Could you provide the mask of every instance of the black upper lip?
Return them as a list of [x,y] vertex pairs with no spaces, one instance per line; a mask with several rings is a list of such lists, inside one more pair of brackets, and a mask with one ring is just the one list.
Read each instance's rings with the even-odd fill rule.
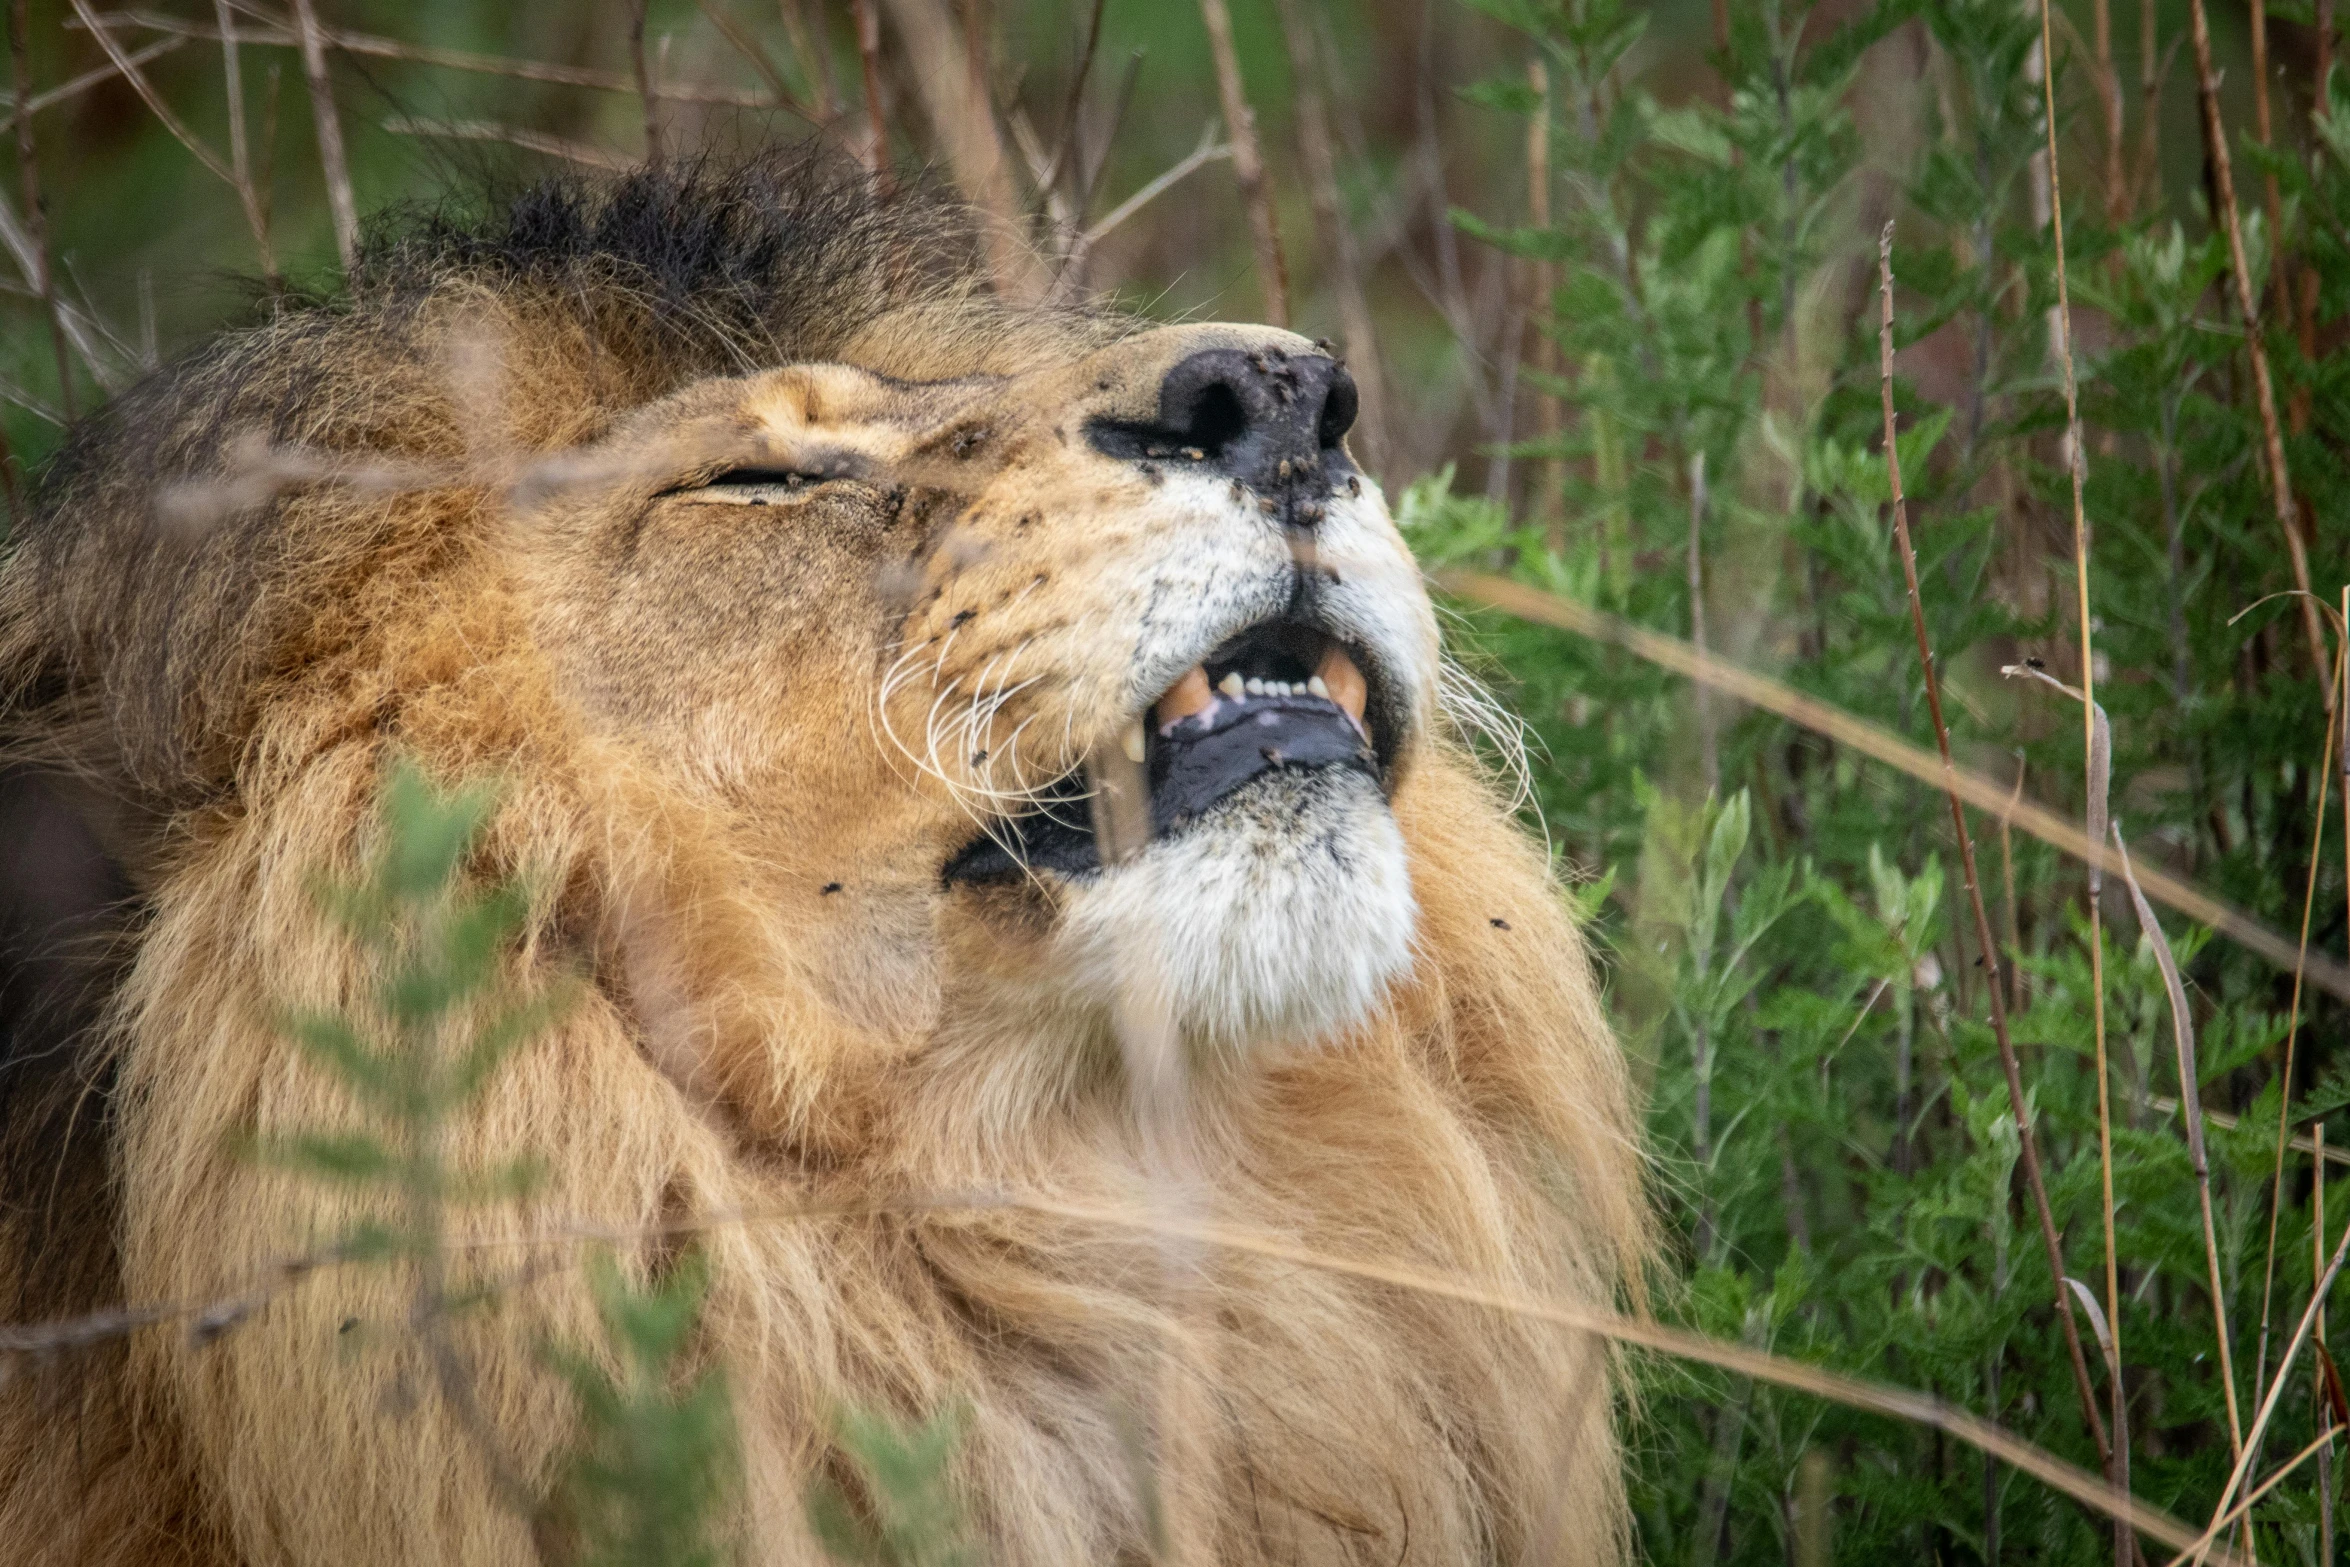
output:
[[[1370,685],[1366,719],[1378,744],[1368,744],[1337,704],[1303,690],[1334,637],[1311,617],[1290,613],[1259,622],[1230,637],[1201,660],[1212,686],[1235,674],[1297,687],[1291,695],[1250,695],[1238,702],[1220,699],[1213,710],[1173,724],[1164,736],[1147,713],[1145,768],[1150,783],[1154,836],[1179,831],[1242,786],[1276,769],[1342,767],[1359,770],[1384,784],[1400,732],[1377,661],[1351,642],[1341,642]],[[1083,770],[1056,779],[1025,812],[993,822],[947,862],[942,875],[946,882],[991,880],[1043,869],[1074,876],[1099,870],[1101,864]]]

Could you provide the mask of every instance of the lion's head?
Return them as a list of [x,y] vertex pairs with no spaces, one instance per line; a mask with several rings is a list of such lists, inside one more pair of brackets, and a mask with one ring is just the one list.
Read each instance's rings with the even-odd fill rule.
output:
[[[1167,1174],[1139,1101],[1184,1130],[1188,1198],[1234,1221],[1604,1303],[1640,1256],[1642,1225],[1622,1074],[1547,877],[1443,727],[1433,612],[1377,487],[1348,457],[1353,385],[1327,348],[1276,330],[1005,308],[983,294],[957,212],[804,164],[648,174],[599,192],[549,187],[484,226],[437,225],[376,251],[346,306],[299,309],[216,342],[101,412],[50,474],[39,518],[0,579],[0,640],[23,758],[72,778],[141,900],[90,1060],[109,1062],[99,1244],[124,1295],[190,1300],[321,1230],[338,1200],[234,1160],[228,1138],[350,1113],[330,1089],[291,1071],[265,1020],[284,1003],[334,1004],[364,972],[304,906],[305,877],[360,852],[370,794],[392,749],[506,786],[488,855],[537,889],[517,971],[585,971],[588,1000],[494,1090],[466,1139],[536,1144],[554,1173],[534,1213],[639,1227],[823,1196],[868,1201],[982,1187],[1127,1201]],[[971,1402],[967,1482],[1005,1561],[1111,1560],[1143,1538],[1125,1428],[1148,1403],[1169,1322],[1205,1336],[1211,1456],[1183,1483],[1220,1561],[1520,1555],[1551,1529],[1564,1561],[1607,1559],[1621,1527],[1601,1353],[1542,1330],[1254,1263],[1205,1264],[1180,1310],[1136,1280],[1132,1236],[1066,1236],[1035,1215],[968,1213],[717,1233],[712,1352],[742,1377],[752,1512],[781,1559],[805,1548],[792,1499],[837,1403]],[[121,1362],[117,1447],[182,1478],[168,1506],[219,1560],[253,1560],[263,1537],[325,1560],[506,1549],[521,1538],[476,1481],[386,1456],[361,1429],[305,1435],[325,1324],[386,1310],[365,1279],[316,1283],[209,1352],[147,1342]],[[559,1400],[490,1330],[475,1350],[507,1440],[536,1463],[560,1447]],[[49,1478],[0,1493],[0,1529],[76,1495],[74,1527],[126,1539],[155,1514]],[[0,1409],[0,1469],[32,1426]],[[18,1132],[19,1171],[58,1155]]]

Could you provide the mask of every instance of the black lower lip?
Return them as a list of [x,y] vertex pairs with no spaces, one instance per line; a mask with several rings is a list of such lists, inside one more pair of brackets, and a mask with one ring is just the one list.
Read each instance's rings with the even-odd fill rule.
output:
[[[1327,700],[1299,695],[1221,704],[1208,718],[1185,721],[1165,736],[1153,736],[1146,756],[1155,836],[1177,833],[1254,780],[1278,770],[1339,768],[1379,777],[1378,756],[1342,712]],[[985,881],[1021,875],[1025,870],[1080,875],[1099,870],[1100,861],[1081,775],[1073,774],[1059,781],[1036,809],[1004,821],[963,848],[944,868],[944,882]]]

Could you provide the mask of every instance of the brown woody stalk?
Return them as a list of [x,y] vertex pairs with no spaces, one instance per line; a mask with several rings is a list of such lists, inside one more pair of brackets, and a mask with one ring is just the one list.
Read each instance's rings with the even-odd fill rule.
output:
[[114,67],[164,126],[208,171],[225,182],[234,185],[233,171],[206,145],[189,128],[167,104],[85,0],[69,0],[78,18],[98,41]]
[[2234,293],[2244,327],[2262,428],[2273,505],[2288,551],[2313,666],[2323,688],[2329,662],[2311,586],[2306,549],[2296,520],[2277,407],[2243,240],[2225,128],[2221,118],[2205,0],[2190,0],[2191,39],[2196,62],[2204,138],[2229,245]]
[[[14,115],[16,147],[25,224],[31,237],[35,272],[31,280],[47,316],[58,378],[60,405],[67,420],[75,418],[75,401],[66,333],[56,292],[44,204],[39,183],[37,150],[29,105],[33,102],[29,57],[28,0],[8,0],[7,28],[14,97],[20,111]],[[11,517],[16,513],[13,456],[8,462]]]
[[[77,96],[102,83],[114,79],[120,74],[110,61],[84,72],[54,87],[27,98],[13,100],[7,112],[0,115],[0,125],[12,130],[19,114],[35,113]],[[178,36],[170,36],[146,45],[129,56],[134,64],[143,65],[182,46],[186,39]]]
[[315,13],[314,0],[291,0],[310,95],[320,156],[339,258],[347,273],[357,261],[357,213],[344,145],[327,66],[324,37]]
[[1386,401],[1373,316],[1365,293],[1359,247],[1339,198],[1335,152],[1323,89],[1323,61],[1298,0],[1276,0],[1295,85],[1298,138],[1321,247],[1332,263],[1343,347],[1359,393],[1359,412],[1355,438],[1371,471],[1382,472],[1386,457]]
[[[1550,540],[1553,549],[1563,552],[1565,546],[1563,504],[1565,461],[1547,448],[1557,441],[1564,414],[1554,383],[1560,368],[1560,349],[1555,335],[1547,327],[1558,287],[1557,263],[1540,260],[1533,262],[1535,339],[1534,370],[1547,380],[1537,390],[1535,436],[1547,449],[1537,460],[1533,488],[1535,517],[1551,519]],[[1538,58],[1528,63],[1528,77],[1537,101],[1528,129],[1529,222],[1534,228],[1547,230],[1552,222],[1550,145],[1554,106],[1547,64]]]
[[[2065,439],[2070,475],[2085,757],[2093,762],[2098,749],[2089,587],[2089,543],[2084,501],[2085,457],[2072,348],[2054,92],[2055,63],[2049,0],[2041,0],[2042,110],[2057,298],[2051,321],[2062,366],[2067,418]],[[2092,861],[2087,880],[2093,1021],[2097,1079],[2101,1196],[2108,1315],[2113,1336],[2113,1374],[2111,1392],[2117,1436],[2109,1472],[2119,1489],[2127,1489],[2128,1453],[2124,1381],[2121,1375],[2118,1269],[2115,1240],[2109,1076],[2103,979],[2099,865]],[[2088,788],[2088,837],[2102,847],[2103,790],[2093,776]],[[2125,1559],[2130,1542],[2117,1531],[2115,1546],[2117,1564]]]
[[[2102,1467],[2118,1494],[2126,1494],[2102,1419],[2075,1320],[2059,1238],[2053,1221],[2034,1128],[2007,1019],[1998,973],[1999,953],[1981,894],[1972,839],[1966,821],[1941,700],[1938,675],[1924,618],[1900,472],[1892,388],[1892,276],[1890,260],[1893,226],[1889,221],[1880,238],[1880,366],[1885,449],[1895,531],[1953,827],[1960,850],[1964,882],[1985,970],[1989,1012],[2019,1134],[2020,1154],[2048,1261],[2060,1325],[2072,1366],[2076,1391]],[[2119,1386],[2117,1358],[2114,1379]]]
[[1198,0],[1213,54],[1220,100],[1233,153],[1235,177],[1247,211],[1266,320],[1273,326],[1285,328],[1290,324],[1288,281],[1276,216],[1251,109],[1240,70],[1226,0]]
[[[2270,97],[2270,68],[2265,0],[2249,0],[2249,32],[2254,94],[2254,126],[2256,138],[2263,150],[2274,147]],[[2278,318],[2290,322],[2293,313],[2290,281],[2292,269],[2284,262],[2280,192],[2274,170],[2264,170],[2264,206],[2271,257],[2271,279],[2276,295]]]
[[779,0],[779,11],[794,55],[811,82],[815,95],[815,110],[819,123],[829,123],[838,111],[838,99],[834,83],[830,51],[825,45],[821,10],[813,38],[800,0]]

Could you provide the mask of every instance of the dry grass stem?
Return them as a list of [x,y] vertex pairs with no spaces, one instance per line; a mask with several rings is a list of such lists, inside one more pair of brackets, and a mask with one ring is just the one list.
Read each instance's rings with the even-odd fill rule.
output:
[[[2305,891],[2289,1005],[2283,1064],[2279,1073],[2280,1094],[2275,1162],[2272,1174],[2271,1213],[2263,1272],[2262,1299],[2256,1353],[2254,1387],[2264,1386],[2273,1296],[2277,1234],[2284,1198],[2283,1175],[2298,1042],[2303,981],[2323,841],[2337,722],[2341,712],[2338,699],[2342,669],[2338,656],[2334,674],[2337,700],[2328,702],[2324,738],[2317,764],[2319,791],[2313,817],[2316,824],[2305,879]],[[2350,639],[2346,639],[2340,652],[2350,655]]]
[[255,241],[265,280],[274,292],[280,283],[271,240],[268,202],[254,180],[245,112],[239,40],[231,0],[215,0],[215,21],[219,30],[231,154],[230,163],[240,206]]
[[321,165],[340,263],[348,273],[357,261],[358,217],[339,117],[334,100],[324,37],[315,13],[314,0],[290,0],[310,97]]
[[[12,128],[19,115],[27,112],[36,114],[59,103],[70,100],[105,82],[115,79],[121,74],[110,60],[104,64],[87,70],[57,86],[29,96],[11,96],[9,109],[0,116],[0,123]],[[127,56],[133,64],[142,66],[183,46],[187,39],[178,35],[155,40]]]
[[[2050,319],[2056,352],[2061,364],[2066,414],[2064,443],[2070,479],[2085,763],[2089,768],[2087,839],[2103,846],[2104,780],[2098,777],[2098,720],[2103,716],[2095,701],[2093,639],[2089,569],[2090,549],[2084,499],[2086,450],[2079,415],[2065,246],[2050,0],[2040,0],[2040,79],[2049,213],[2057,297]],[[2098,864],[2090,862],[2087,894],[2106,1298],[2117,1336],[2111,1395],[2117,1436],[2112,1470],[2117,1487],[2127,1487],[2126,1391],[2118,1351],[2119,1311],[2118,1259],[2115,1240],[2109,1064],[2103,976],[2103,944]],[[2128,1558],[2130,1543],[2117,1531],[2114,1545],[2117,1567]]]
[[2106,209],[2109,222],[2120,223],[2128,209],[2127,181],[2124,172],[2124,145],[2125,131],[2121,89],[2113,51],[2111,0],[2092,0],[2092,31],[2094,42],[2094,75],[2102,118]]
[[2313,669],[2325,687],[2329,659],[2311,588],[2309,565],[2294,506],[2276,403],[2242,231],[2225,126],[2222,120],[2205,1],[2190,0],[2190,24],[2204,134],[2212,181],[2228,243],[2234,295],[2245,332],[2274,510],[2290,559]]
[[1072,252],[1071,267],[1075,266],[1097,244],[1171,188],[1207,164],[1233,156],[1232,145],[1215,141],[1217,126],[1212,122],[1203,129],[1201,140],[1191,153],[1141,187],[1100,220],[1084,231]]
[[1257,135],[1254,115],[1243,82],[1225,0],[1198,0],[1211,47],[1222,110],[1233,151],[1235,179],[1246,208],[1266,321],[1277,327],[1289,327],[1291,319],[1287,276],[1275,210]]
[[713,0],[698,0],[701,13],[751,67],[766,85],[777,106],[813,123],[821,123],[814,114],[798,102],[776,65],[756,38],[722,5]]
[[2170,1008],[2181,1101],[2181,1118],[2198,1193],[2219,1367],[2225,1397],[2232,1455],[2241,1451],[2242,1429],[2232,1365],[2232,1349],[2214,1215],[2191,1008],[2172,950],[2135,877],[2118,822],[2110,830],[2121,862],[2121,872],[2142,930],[2151,947],[2164,980]]
[[[1563,403],[1554,385],[1560,371],[1560,349],[1556,337],[1541,324],[1549,318],[1557,293],[1560,272],[1555,261],[1536,260],[1530,266],[1533,300],[1533,368],[1537,377],[1535,438],[1546,450],[1536,459],[1530,497],[1534,518],[1547,522],[1551,548],[1563,552],[1566,543],[1562,507],[1566,467],[1564,458],[1547,449],[1557,442],[1563,423]],[[1538,58],[1528,63],[1528,81],[1537,102],[1528,127],[1528,224],[1546,231],[1552,224],[1552,174],[1550,157],[1553,116],[1552,86],[1546,63]]]
[[[1645,660],[1800,725],[1931,785],[1942,785],[1946,777],[1937,757],[1871,722],[1755,672],[1714,657],[1701,657],[1686,642],[1630,623],[1601,610],[1500,577],[1449,568],[1432,575],[1436,585],[1462,599],[1621,647]],[[2298,960],[2295,944],[2242,911],[2186,881],[2149,865],[2138,871],[2150,899],[2224,935],[2287,973]],[[2011,789],[1961,766],[1950,774],[1962,798],[1975,808],[2008,822],[2075,859],[2118,869],[2118,859],[2109,847],[2089,841],[2078,826],[2030,800],[2010,806]],[[2350,1000],[2350,967],[2313,952],[2305,960],[2309,982],[2340,999]]]
[[[2022,1083],[1998,975],[1999,951],[1984,903],[1941,700],[1940,684],[1923,610],[1901,476],[1893,391],[1893,277],[1891,265],[1892,222],[1886,223],[1879,240],[1880,382],[1885,452],[1896,541],[1953,830],[1960,852],[1963,878],[1985,972],[1989,1013],[2019,1135],[2020,1155],[2052,1277],[2056,1306],[2086,1424],[2116,1492],[2126,1494],[2126,1426],[2119,1392],[2115,1398],[2114,1434],[2111,1443],[2101,1422],[2066,1283],[2062,1247],[2052,1217],[2030,1104]],[[2117,1297],[2109,1290],[2107,1314],[2113,1321],[2104,1339],[2113,1387],[2121,1388]]]

